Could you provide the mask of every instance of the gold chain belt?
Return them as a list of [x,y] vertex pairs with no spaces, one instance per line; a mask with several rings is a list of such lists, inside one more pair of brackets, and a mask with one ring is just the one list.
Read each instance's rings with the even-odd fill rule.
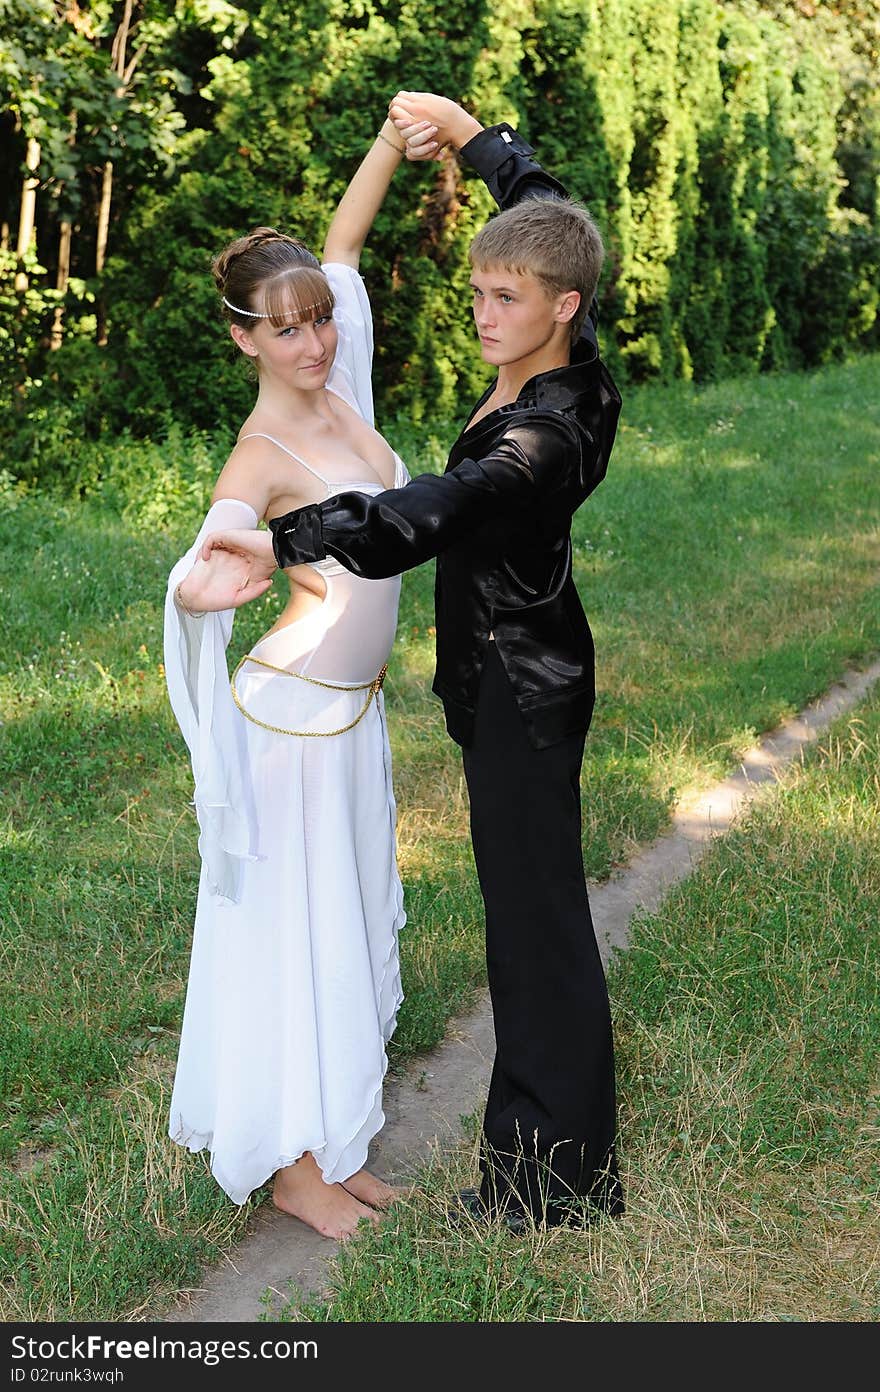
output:
[[[322,681],[276,666],[246,653],[238,663],[230,681],[231,692],[236,706],[245,717],[253,723],[273,733],[302,737],[331,737],[347,732],[356,726],[366,714],[371,703],[381,690],[387,670],[387,664],[384,665],[377,677],[368,683],[357,686],[345,686]],[[368,691],[366,703],[354,720],[339,729],[328,731],[297,731],[275,726],[256,718],[245,709],[236,691],[235,680],[244,662],[251,662],[276,673],[297,679],[322,688],[340,691]]]

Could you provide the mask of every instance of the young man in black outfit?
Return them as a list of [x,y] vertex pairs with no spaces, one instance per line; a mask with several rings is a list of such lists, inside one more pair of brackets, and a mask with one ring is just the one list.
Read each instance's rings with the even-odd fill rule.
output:
[[[472,250],[474,313],[485,359],[498,367],[498,377],[478,401],[452,450],[444,476],[418,475],[404,488],[370,496],[354,491],[290,513],[271,522],[274,562],[283,567],[332,556],[355,573],[372,578],[394,575],[436,556],[437,693],[443,701],[449,735],[461,745],[470,801],[472,842],[485,907],[488,972],[497,1048],[484,1121],[480,1191],[467,1191],[464,1201],[475,1215],[499,1216],[516,1231],[531,1218],[551,1224],[582,1220],[576,1197],[602,1212],[621,1213],[623,1201],[615,1157],[614,1061],[607,989],[590,916],[581,852],[580,767],[594,700],[594,660],[591,634],[571,576],[571,516],[604,476],[620,410],[620,398],[598,355],[595,292],[602,256],[601,239],[590,218],[534,160],[532,148],[506,123],[485,129],[457,104],[427,93],[401,93],[391,107],[399,126],[425,118],[438,127],[437,145],[452,143],[486,183],[502,210],[476,238]],[[267,535],[251,532],[209,541],[265,560]]]

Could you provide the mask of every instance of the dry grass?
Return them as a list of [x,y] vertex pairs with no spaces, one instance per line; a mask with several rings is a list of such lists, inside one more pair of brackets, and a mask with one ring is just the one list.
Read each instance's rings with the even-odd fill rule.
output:
[[[54,1261],[65,1248],[69,1251],[68,1278],[49,1298],[40,1283],[7,1278],[0,1287],[0,1321],[41,1321],[92,1320],[102,1318],[107,1263],[117,1263],[121,1280],[147,1256],[132,1252],[133,1264],[120,1253],[120,1215],[136,1212],[153,1249],[180,1247],[180,1213],[188,1214],[186,1245],[206,1255],[231,1244],[242,1232],[248,1209],[205,1204],[205,1190],[212,1185],[204,1155],[195,1159],[168,1139],[167,1124],[171,1069],[168,1060],[149,1056],[132,1066],[130,1080],[109,1094],[104,1129],[85,1128],[65,1112],[67,1143],[56,1152],[41,1156],[20,1178],[14,1194],[0,1199],[0,1223],[23,1254],[35,1251]],[[159,1270],[157,1284],[149,1299],[122,1300],[115,1318],[138,1321],[178,1289],[177,1275],[165,1285]],[[68,1211],[75,1193],[75,1212]],[[193,1276],[200,1265],[190,1263]]]

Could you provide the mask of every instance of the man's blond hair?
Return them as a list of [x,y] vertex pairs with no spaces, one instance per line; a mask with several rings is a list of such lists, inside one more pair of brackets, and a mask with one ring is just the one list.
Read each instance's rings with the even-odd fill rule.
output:
[[552,297],[576,289],[580,294],[580,305],[571,322],[572,341],[577,338],[596,290],[604,256],[604,248],[600,232],[586,208],[571,199],[530,197],[494,216],[475,237],[469,249],[470,264],[478,270],[496,266],[521,274],[532,274]]

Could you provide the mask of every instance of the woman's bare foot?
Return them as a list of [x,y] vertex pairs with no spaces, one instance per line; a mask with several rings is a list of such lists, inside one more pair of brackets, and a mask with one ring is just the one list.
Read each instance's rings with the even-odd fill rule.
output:
[[404,1196],[406,1190],[391,1187],[371,1174],[364,1168],[340,1183],[344,1188],[357,1199],[375,1208],[386,1209],[396,1200]]
[[325,1184],[313,1155],[306,1153],[294,1164],[278,1170],[275,1174],[273,1188],[273,1202],[277,1208],[302,1220],[323,1236],[341,1241],[350,1237],[364,1217],[378,1223],[379,1217],[376,1212],[339,1184]]

